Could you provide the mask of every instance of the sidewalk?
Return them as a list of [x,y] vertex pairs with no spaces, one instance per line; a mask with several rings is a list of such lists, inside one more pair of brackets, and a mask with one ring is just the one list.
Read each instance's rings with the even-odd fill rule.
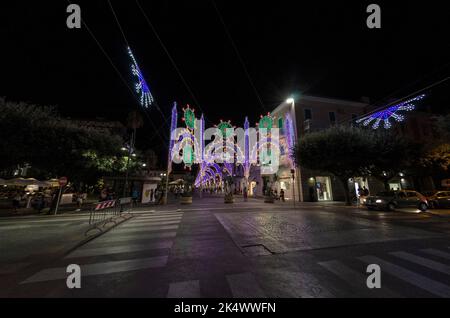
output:
[[[19,208],[17,212],[14,211],[12,207],[8,209],[0,209],[0,217],[22,216],[31,215],[46,215],[49,213],[43,211],[48,211],[48,207],[39,213],[38,211],[33,208]],[[69,204],[58,207],[58,214],[72,213],[77,212],[81,212],[77,210],[77,206],[74,202],[73,204]],[[91,202],[84,203],[81,209],[81,211],[90,211],[92,207],[92,204],[98,201],[89,201]]]

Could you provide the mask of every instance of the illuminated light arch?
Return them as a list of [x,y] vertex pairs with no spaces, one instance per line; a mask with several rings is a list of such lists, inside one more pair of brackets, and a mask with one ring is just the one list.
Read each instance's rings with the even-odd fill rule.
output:
[[[280,151],[280,147],[279,142],[272,140],[270,130],[273,127],[273,118],[270,113],[265,116],[261,116],[258,132],[262,128],[269,129],[268,134],[258,140],[255,146],[250,146],[249,141],[249,132],[250,130],[248,118],[245,118],[244,127],[244,144],[238,144],[236,138],[237,134],[236,130],[232,135],[226,132],[226,128],[234,128],[229,121],[221,121],[216,127],[220,129],[225,134],[225,138],[216,138],[206,145],[203,138],[204,129],[204,116],[202,115],[200,121],[196,121],[194,110],[188,105],[183,109],[184,115],[183,120],[187,128],[178,134],[171,143],[169,151],[172,159],[177,159],[181,162],[183,158],[183,153],[186,146],[192,147],[192,162],[186,165],[190,167],[191,164],[199,164],[199,171],[193,184],[197,187],[208,185],[222,183],[225,174],[232,176],[237,173],[242,172],[247,182],[250,176],[251,167],[256,165],[258,153],[262,153],[267,154],[267,151],[275,155],[279,155]],[[286,126],[287,134],[290,134],[289,145],[292,141],[292,121],[286,117]],[[176,104],[172,110],[172,126],[176,126],[177,115]],[[223,159],[223,153],[224,149],[228,153],[232,160],[218,164]],[[194,136],[194,129],[200,129],[200,138]],[[176,141],[176,148],[172,143]],[[195,126],[199,123],[199,127]]]

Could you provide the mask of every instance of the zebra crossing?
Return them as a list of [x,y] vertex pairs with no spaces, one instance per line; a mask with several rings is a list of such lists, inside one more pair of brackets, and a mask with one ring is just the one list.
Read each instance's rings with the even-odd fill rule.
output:
[[[258,271],[246,272],[224,275],[232,296],[236,298],[256,298],[279,297],[274,288],[285,288],[282,297],[381,297],[385,298],[406,297],[407,292],[411,293],[411,289],[421,290],[423,295],[430,297],[450,297],[450,276],[449,266],[443,262],[450,260],[450,252],[438,249],[420,249],[414,252],[399,251],[389,252],[382,256],[369,255],[357,256],[342,260],[317,261],[319,272],[312,274],[299,270],[273,271]],[[185,298],[208,297],[201,292],[202,286],[212,282],[197,280],[189,280],[170,283],[167,298]],[[382,287],[378,289],[369,289],[365,283],[369,274],[365,271],[367,264],[377,264],[381,267]],[[330,275],[349,288],[345,288],[333,286],[328,281]],[[445,274],[445,278],[435,279],[436,274]],[[425,255],[431,255],[437,259],[429,259]],[[407,262],[399,264],[399,260]],[[397,281],[404,283],[399,285]],[[299,283],[295,284],[296,279]]]
[[65,226],[84,225],[89,214],[78,214],[73,216],[43,217],[37,218],[21,219],[19,223],[17,220],[0,220],[0,233],[5,233],[6,231],[31,230],[43,228],[57,228],[60,226]]
[[[397,250],[392,250],[381,253],[350,255],[336,259],[314,260],[314,270],[306,270],[300,266],[286,269],[270,269],[257,265],[248,267],[240,272],[224,272],[220,278],[229,295],[236,298],[301,297],[346,297],[352,294],[357,297],[404,297],[413,290],[420,291],[419,295],[434,297],[450,297],[450,247],[440,247]],[[170,253],[174,245],[184,214],[183,210],[168,212],[137,214],[133,218],[83,246],[73,251],[51,267],[43,269],[20,281],[21,286],[63,280],[67,277],[66,268],[67,264],[78,264],[82,269],[82,277],[103,276],[145,270],[164,270],[168,265]],[[163,296],[171,298],[189,298],[208,297],[212,286],[218,283],[217,280],[197,273],[185,280],[172,278],[166,283],[166,292]],[[367,264],[378,264],[381,269],[382,289],[368,289],[366,282],[368,275],[365,270]],[[69,218],[67,222],[78,222],[78,218]],[[278,255],[260,256],[274,259]],[[40,222],[33,221],[35,225],[42,226]],[[252,265],[252,258],[247,258]]]
[[183,216],[183,212],[175,212],[171,213],[156,213],[139,215],[70,253],[61,260],[61,266],[43,269],[24,280],[19,284],[39,283],[64,279],[67,277],[66,266],[73,263],[81,267],[83,277],[118,273],[164,267],[167,263],[169,254],[173,244],[179,225]]
[[[346,261],[356,267],[355,263],[361,262],[366,265],[371,264],[376,264],[380,266],[381,270],[382,289],[372,291],[382,297],[402,297],[406,290],[398,288],[399,284],[394,284],[393,280],[401,281],[409,288],[416,288],[430,294],[430,297],[450,297],[450,266],[444,263],[450,259],[450,253],[439,249],[421,249],[414,251],[397,251],[389,252],[385,255],[364,255]],[[321,267],[334,274],[339,278],[357,290],[362,291],[367,288],[365,284],[368,274],[363,271],[359,271],[352,269],[341,260],[332,260],[318,263]],[[430,255],[434,259],[429,259]]]

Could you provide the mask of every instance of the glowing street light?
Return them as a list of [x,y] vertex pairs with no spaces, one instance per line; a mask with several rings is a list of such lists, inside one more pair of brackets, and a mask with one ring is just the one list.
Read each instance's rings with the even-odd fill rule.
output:
[[292,98],[288,98],[286,101],[286,103],[291,104],[293,104],[295,100]]

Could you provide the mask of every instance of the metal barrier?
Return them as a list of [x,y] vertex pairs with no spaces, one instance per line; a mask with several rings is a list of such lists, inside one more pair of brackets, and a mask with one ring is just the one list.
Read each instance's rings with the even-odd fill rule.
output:
[[124,212],[131,212],[132,204],[132,198],[119,198],[121,199],[114,200],[102,201],[94,204],[91,210],[89,220],[89,225],[91,226],[86,232],[86,233],[93,229],[97,229],[102,231],[102,227],[106,226],[109,223],[116,223],[116,219],[120,218]]

